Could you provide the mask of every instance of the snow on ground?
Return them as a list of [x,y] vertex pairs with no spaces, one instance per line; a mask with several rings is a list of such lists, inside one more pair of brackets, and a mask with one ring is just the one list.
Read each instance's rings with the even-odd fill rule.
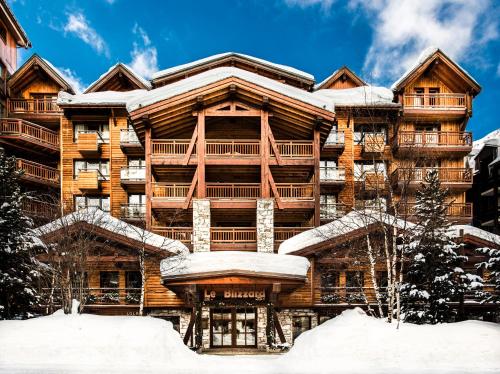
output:
[[60,311],[51,316],[24,321],[0,321],[0,373],[129,373],[133,372],[150,373],[271,373],[275,374],[286,373],[500,373],[500,324],[472,321],[432,326],[422,326],[402,324],[399,330],[384,321],[367,316],[359,309],[345,311],[339,316],[300,336],[291,351],[283,355],[229,356],[197,355],[184,346],[180,338],[169,322],[148,317],[111,317],[88,315],[75,315],[65,316]]

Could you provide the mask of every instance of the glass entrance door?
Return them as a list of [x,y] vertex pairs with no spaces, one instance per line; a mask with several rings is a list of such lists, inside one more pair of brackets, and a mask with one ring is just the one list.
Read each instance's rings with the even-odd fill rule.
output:
[[215,348],[230,347],[256,347],[256,309],[246,307],[234,308],[213,308],[211,311],[211,346]]

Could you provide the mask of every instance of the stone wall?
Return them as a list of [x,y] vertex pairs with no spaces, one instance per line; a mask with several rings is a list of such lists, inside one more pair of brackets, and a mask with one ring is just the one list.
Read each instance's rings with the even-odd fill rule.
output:
[[257,236],[257,252],[263,252],[274,253],[274,198],[262,198],[257,200],[257,210],[256,214]]
[[210,210],[210,199],[193,199],[193,252],[206,252],[210,251],[210,229],[211,225]]
[[267,345],[266,327],[267,323],[267,312],[266,307],[257,307],[257,348],[260,349],[265,350]]
[[[292,310],[288,309],[283,309],[278,312],[278,319],[280,323],[282,329],[287,343],[291,345],[293,344],[293,316],[307,316],[311,317],[311,329],[317,326],[317,313],[309,309],[296,309]],[[276,339],[278,343],[280,342],[277,334]]]

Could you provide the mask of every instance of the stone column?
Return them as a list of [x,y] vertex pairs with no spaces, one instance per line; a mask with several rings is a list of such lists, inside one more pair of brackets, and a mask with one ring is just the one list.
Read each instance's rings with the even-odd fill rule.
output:
[[206,252],[210,251],[210,229],[211,225],[210,210],[210,199],[193,199],[193,252]]
[[260,252],[274,253],[274,198],[261,198],[257,200],[257,214],[256,218],[257,234],[257,251]]

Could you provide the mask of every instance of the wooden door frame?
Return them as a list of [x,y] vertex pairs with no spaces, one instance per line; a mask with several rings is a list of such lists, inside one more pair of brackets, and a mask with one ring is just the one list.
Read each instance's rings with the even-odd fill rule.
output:
[[[227,306],[223,307],[210,307],[209,319],[210,317],[209,326],[210,344],[210,348],[229,348],[233,349],[240,348],[257,348],[257,333],[258,321],[257,319],[258,315],[256,306]],[[253,310],[255,327],[254,330],[254,345],[245,345],[241,346],[236,344],[236,311],[238,308],[251,309]],[[231,345],[226,345],[214,346],[213,341],[213,320],[214,322],[213,316],[214,310],[218,310],[222,310],[227,309],[231,310]]]

